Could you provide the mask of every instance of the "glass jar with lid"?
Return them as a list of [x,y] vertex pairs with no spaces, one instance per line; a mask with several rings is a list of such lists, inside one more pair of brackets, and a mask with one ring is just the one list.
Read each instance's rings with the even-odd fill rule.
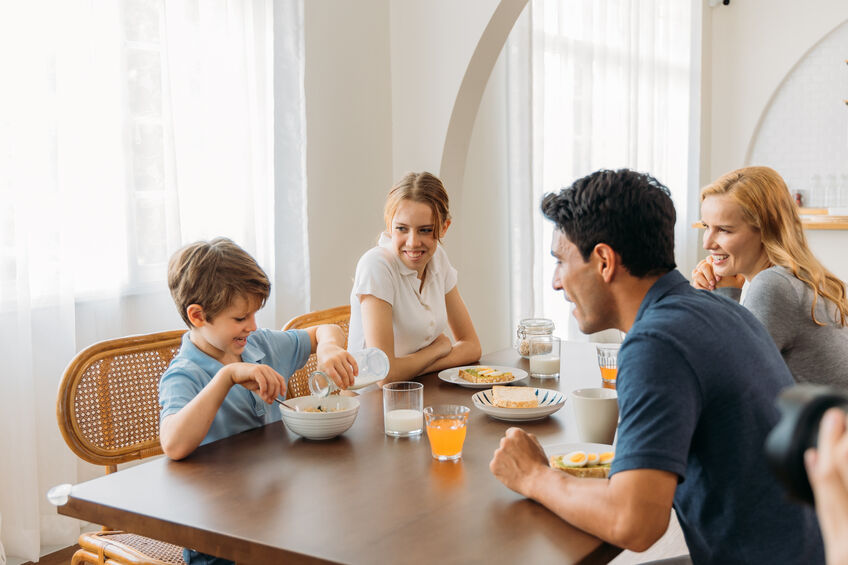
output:
[[544,318],[524,318],[519,323],[515,343],[515,350],[524,358],[528,358],[529,354],[529,339],[531,336],[544,335],[552,336],[555,326],[552,320]]

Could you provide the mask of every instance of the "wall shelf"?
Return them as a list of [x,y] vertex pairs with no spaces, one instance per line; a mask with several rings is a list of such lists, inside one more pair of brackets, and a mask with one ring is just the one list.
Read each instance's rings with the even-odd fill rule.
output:
[[[799,213],[802,217],[802,224],[805,230],[848,230],[848,216],[834,216],[828,215],[828,208],[809,208],[803,207],[799,209]],[[698,221],[692,225],[693,228],[702,229],[702,226]]]

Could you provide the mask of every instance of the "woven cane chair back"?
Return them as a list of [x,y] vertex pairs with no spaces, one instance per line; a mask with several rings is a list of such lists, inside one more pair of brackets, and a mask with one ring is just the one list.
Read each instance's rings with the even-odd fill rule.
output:
[[[86,348],[73,359],[65,371],[59,389],[57,404],[57,417],[59,428],[70,449],[84,461],[105,466],[107,474],[116,471],[118,464],[162,454],[159,438],[159,418],[158,385],[160,378],[179,349],[185,329],[104,341]],[[183,564],[182,548],[126,532],[110,531],[104,527],[104,531],[82,534],[79,539],[80,550],[75,553],[71,564],[84,563],[134,565],[156,565]]]
[[[312,312],[298,316],[292,319],[284,326],[283,330],[302,329],[323,324],[334,324],[340,326],[345,336],[345,348],[347,344],[347,339],[349,334],[350,306],[346,305]],[[308,375],[317,369],[317,356],[312,353],[303,368],[295,372],[289,380],[287,398],[293,398],[301,396],[308,396],[310,393],[308,385]]]

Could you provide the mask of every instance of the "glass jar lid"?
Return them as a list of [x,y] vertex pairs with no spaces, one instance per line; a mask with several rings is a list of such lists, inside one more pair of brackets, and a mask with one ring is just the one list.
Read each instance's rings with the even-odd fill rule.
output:
[[518,331],[519,338],[528,335],[540,335],[551,334],[555,328],[554,322],[552,320],[544,318],[528,318],[520,320]]

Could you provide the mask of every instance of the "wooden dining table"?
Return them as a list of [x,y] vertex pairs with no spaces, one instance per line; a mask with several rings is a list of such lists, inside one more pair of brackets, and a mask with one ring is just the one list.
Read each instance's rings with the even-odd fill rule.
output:
[[[233,560],[240,564],[307,563],[608,563],[620,550],[570,525],[544,507],[506,488],[489,471],[489,462],[506,430],[515,424],[535,434],[546,448],[579,440],[570,403],[546,419],[516,424],[493,419],[474,406],[471,396],[478,391],[446,382],[433,373],[418,378],[424,385],[424,405],[462,404],[472,408],[461,460],[441,463],[431,456],[426,432],[415,438],[393,438],[384,434],[382,396],[380,389],[362,392],[357,420],[344,434],[332,440],[314,441],[301,438],[278,422],[199,447],[186,460],[174,461],[162,457],[73,486],[68,502],[58,508],[60,514],[139,534]],[[592,344],[564,342],[560,379],[529,379],[521,384],[569,392],[577,388],[600,386],[600,377]],[[528,362],[511,349],[484,356],[481,363],[528,369]]]

